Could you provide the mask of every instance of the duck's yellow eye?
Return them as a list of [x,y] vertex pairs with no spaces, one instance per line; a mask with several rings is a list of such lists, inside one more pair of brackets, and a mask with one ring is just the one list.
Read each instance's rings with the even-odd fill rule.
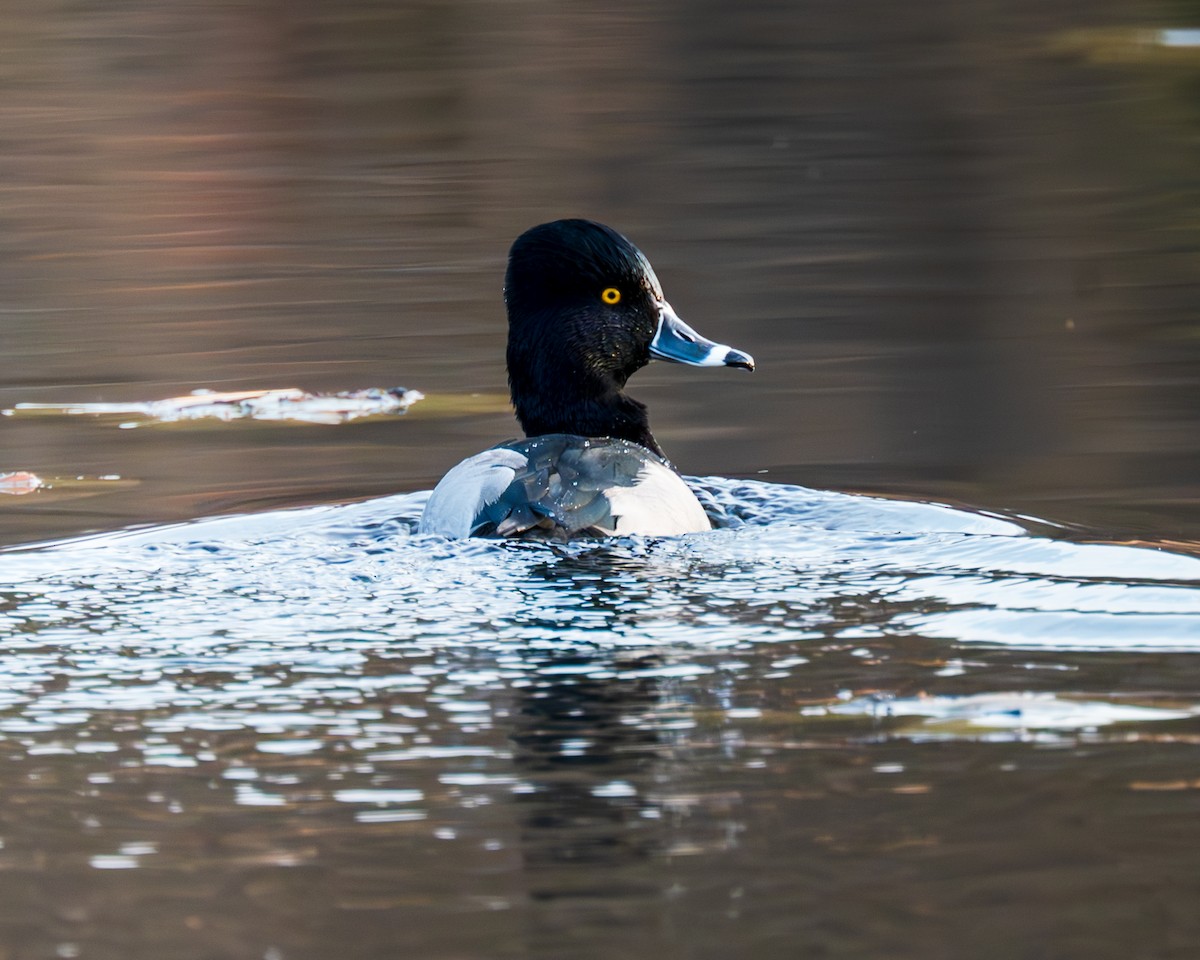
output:
[[607,304],[614,305],[620,302],[621,298],[621,294],[619,290],[610,286],[604,290],[601,295],[603,301]]

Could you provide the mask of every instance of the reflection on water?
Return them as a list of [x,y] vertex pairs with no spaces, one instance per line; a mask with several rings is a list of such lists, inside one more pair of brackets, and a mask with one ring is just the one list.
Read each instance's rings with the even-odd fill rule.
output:
[[[1178,660],[1200,650],[1200,560],[1177,553],[1034,538],[1009,521],[924,504],[880,501],[771,484],[707,479],[700,490],[726,528],[675,540],[544,545],[413,536],[425,494],[112,535],[0,556],[5,641],[0,732],[14,780],[0,868],[77,888],[70,919],[31,934],[43,953],[60,937],[103,955],[114,925],[149,910],[147,955],[205,956],[237,946],[285,955],[404,955],[620,956],[652,946],[680,956],[725,944],[782,956],[780,941],[878,956],[894,938],[977,937],[977,924],[997,923],[996,896],[1065,936],[1050,890],[1086,889],[1088,923],[1101,922],[1148,883],[1189,916],[1192,890],[1172,886],[1174,848],[1158,847],[1174,800],[1191,796],[1200,696]],[[1003,871],[964,869],[995,831],[1004,836]],[[1096,861],[1134,864],[1126,881],[1096,885]],[[1053,844],[1028,825],[1063,823]]]
[[125,403],[19,403],[12,409],[0,411],[2,416],[86,416],[106,419],[124,429],[133,429],[143,423],[214,419],[224,422],[246,419],[338,425],[362,418],[401,415],[414,403],[425,398],[419,392],[398,387],[389,389],[374,388],[331,394],[309,394],[297,388],[227,392],[197,390],[186,396],[147,402]]
[[[344,393],[401,381],[427,396],[403,418],[327,426],[244,422],[123,430],[102,419],[0,418],[0,493],[0,535],[3,546],[224,514],[236,516],[0,554],[0,958],[522,958],[1067,958],[1192,957],[1196,947],[1200,604],[1196,375],[1195,10],[1111,2],[862,4],[707,1],[646,4],[164,4],[50,3],[6,12],[0,74],[0,410],[22,403],[139,404],[196,390]],[[426,492],[449,465],[516,432],[505,402],[501,281],[506,244],[533,222],[584,214],[619,226],[645,249],[684,316],[763,360],[756,375],[729,392],[714,378],[655,364],[632,381],[674,463],[706,478],[698,492],[722,529],[692,538],[569,546],[445,542],[411,535]],[[905,495],[909,503],[817,492],[815,486]]]
[[531,223],[584,213],[622,228],[649,254],[679,310],[712,335],[765,356],[756,376],[728,391],[712,377],[657,365],[632,381],[672,459],[689,473],[742,476],[955,500],[1082,523],[1112,536],[1197,539],[1194,61],[1091,56],[1093,38],[1117,37],[1127,53],[1143,29],[1193,26],[1124,4],[1068,2],[1003,11],[938,1],[908,7],[902,19],[835,4],[664,3],[595,11],[546,5],[314,6],[137,2],[10,17],[0,83],[3,95],[0,409],[22,402],[139,403],[192,391],[291,388],[328,393],[402,382],[430,398],[402,421],[327,431],[260,429],[120,435],[87,423],[5,422],[1,472],[137,478],[138,490],[0,503],[0,541],[8,543],[240,509],[426,489],[455,461],[515,433],[507,410],[433,416],[438,396],[504,393],[502,275],[506,245]]

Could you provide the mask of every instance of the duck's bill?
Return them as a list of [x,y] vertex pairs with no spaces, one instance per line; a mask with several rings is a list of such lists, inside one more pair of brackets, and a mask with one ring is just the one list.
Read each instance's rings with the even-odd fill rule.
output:
[[650,346],[651,358],[699,366],[728,366],[754,370],[754,361],[751,356],[726,345],[715,343],[699,335],[676,315],[668,303],[663,302],[658,328]]

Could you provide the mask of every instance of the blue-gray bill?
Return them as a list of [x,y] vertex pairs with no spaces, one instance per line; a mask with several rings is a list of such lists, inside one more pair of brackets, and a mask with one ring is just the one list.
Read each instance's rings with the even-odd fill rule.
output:
[[748,354],[734,349],[726,345],[715,343],[699,335],[677,315],[668,303],[663,300],[658,327],[650,346],[651,358],[699,366],[728,366],[754,370],[754,359]]

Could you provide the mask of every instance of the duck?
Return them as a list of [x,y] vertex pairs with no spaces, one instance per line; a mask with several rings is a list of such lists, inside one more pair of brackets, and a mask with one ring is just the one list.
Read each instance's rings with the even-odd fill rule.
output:
[[451,538],[484,537],[565,541],[584,537],[673,536],[713,529],[699,501],[668,459],[650,430],[647,406],[624,393],[627,379],[654,359],[694,366],[755,369],[751,355],[700,336],[671,307],[648,259],[631,241],[610,226],[586,219],[562,219],[528,228],[510,246],[504,283],[508,330],[506,359],[512,407],[526,438],[508,440],[465,460],[448,471],[429,496],[418,524],[418,532]]

